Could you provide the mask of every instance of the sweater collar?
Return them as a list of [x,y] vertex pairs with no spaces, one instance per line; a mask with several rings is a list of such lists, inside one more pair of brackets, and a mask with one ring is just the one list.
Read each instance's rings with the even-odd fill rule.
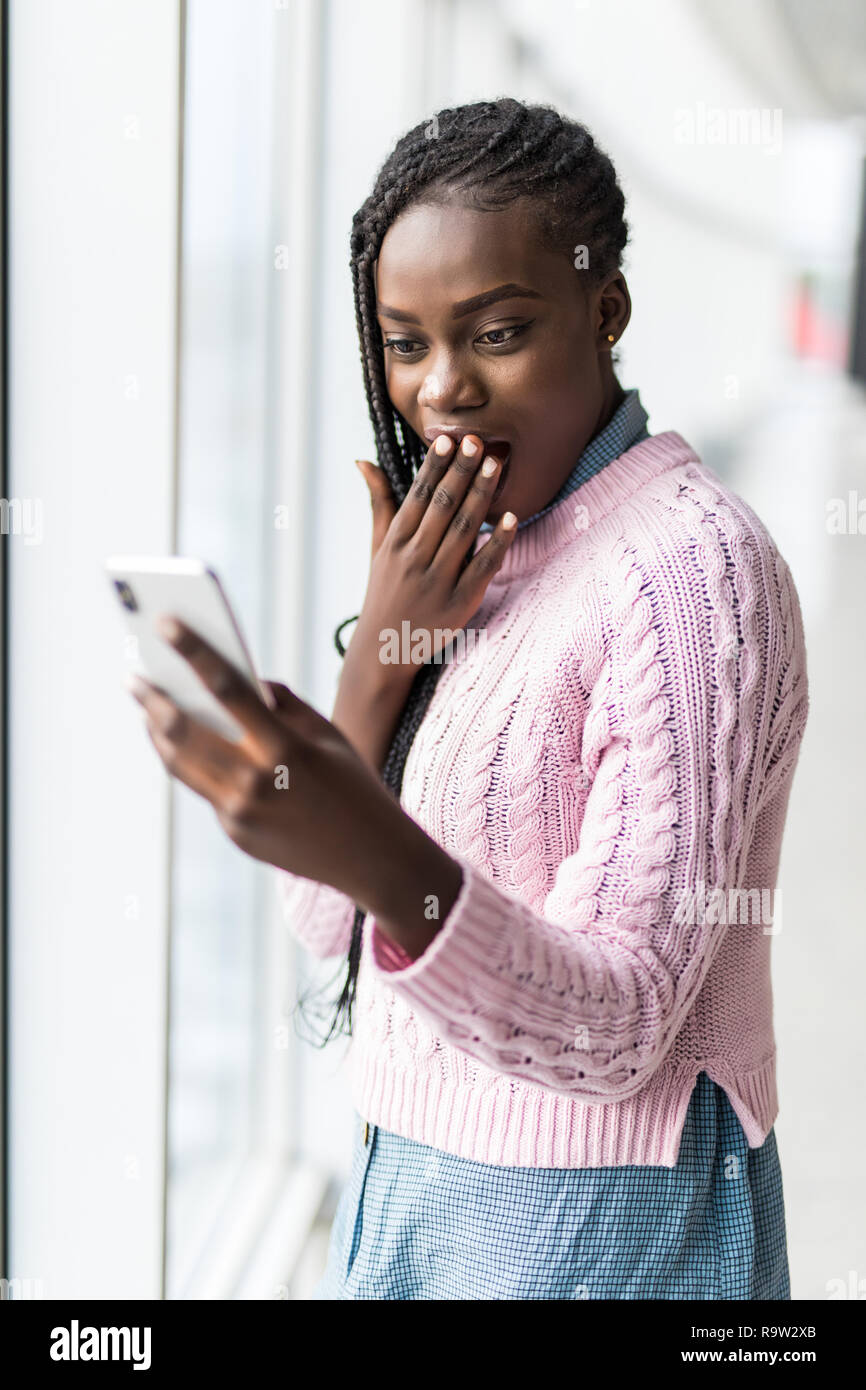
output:
[[[585,532],[655,477],[676,466],[689,462],[700,462],[698,455],[678,432],[671,430],[641,440],[615,458],[523,529],[519,529],[490,585],[527,572],[540,566],[566,544]],[[481,542],[486,544],[486,537],[480,537]]]

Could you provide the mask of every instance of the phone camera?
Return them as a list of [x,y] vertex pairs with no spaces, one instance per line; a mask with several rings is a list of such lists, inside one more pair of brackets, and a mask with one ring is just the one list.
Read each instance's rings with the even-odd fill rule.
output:
[[130,586],[125,580],[115,579],[114,584],[120,598],[121,603],[128,611],[134,612],[139,609],[132,590]]

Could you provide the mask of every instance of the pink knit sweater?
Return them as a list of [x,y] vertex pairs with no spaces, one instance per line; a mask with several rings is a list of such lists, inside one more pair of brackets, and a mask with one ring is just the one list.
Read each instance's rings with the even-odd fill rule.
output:
[[[752,1147],[762,1144],[778,1114],[770,968],[771,925],[784,820],[809,704],[801,611],[788,567],[762,523],[673,430],[635,444],[517,536],[469,626],[487,636],[444,669],[405,766],[401,805],[463,868],[460,894],[430,947],[414,962],[393,949],[372,916],[366,920],[351,1057],[353,1103],[369,1122],[446,1151],[494,1164],[551,1167],[675,1164],[692,1085],[701,1069],[726,1090]],[[346,953],[355,905],[331,887],[278,870],[288,924],[310,952],[323,957]]]

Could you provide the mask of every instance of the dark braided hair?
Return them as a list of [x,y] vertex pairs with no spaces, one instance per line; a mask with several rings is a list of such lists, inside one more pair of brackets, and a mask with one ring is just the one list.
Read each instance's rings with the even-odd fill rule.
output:
[[[578,245],[586,248],[587,283],[594,286],[619,266],[628,235],[623,196],[612,163],[584,126],[546,105],[528,105],[509,97],[443,109],[402,136],[380,169],[373,190],[353,218],[350,261],[365,389],[379,461],[399,509],[429,448],[391,403],[386,386],[384,354],[377,314],[374,268],[385,234],[401,213],[412,204],[463,204],[479,210],[497,211],[522,198],[527,199],[540,245],[573,258]],[[385,784],[399,797],[407,755],[428,707],[444,662],[434,661],[421,666],[410,689],[382,773]],[[347,975],[324,1045],[339,1031],[351,1032],[365,912],[356,907],[347,962]],[[339,635],[351,618],[339,625],[334,638],[340,655],[346,654]],[[463,560],[468,563],[475,549],[475,541]]]

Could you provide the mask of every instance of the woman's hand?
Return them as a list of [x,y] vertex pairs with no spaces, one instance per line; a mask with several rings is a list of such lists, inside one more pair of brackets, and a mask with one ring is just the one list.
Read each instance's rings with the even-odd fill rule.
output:
[[[461,570],[461,565],[487,513],[500,476],[501,464],[491,456],[482,465],[483,445],[478,436],[466,436],[476,452],[471,456],[463,445],[458,452],[448,435],[440,435],[429,451],[399,511],[385,473],[366,460],[357,461],[370,490],[373,518],[371,569],[364,604],[345,656],[332,718],[366,762],[378,771],[383,765],[398,720],[420,665],[438,655],[478,608],[491,578],[498,570],[516,531],[516,518],[507,512],[476,556]],[[413,659],[413,643],[422,635],[422,660]],[[408,621],[410,640],[404,653],[403,623]]]
[[[458,450],[449,436],[442,434],[431,447],[398,511],[385,473],[365,461],[360,461],[370,492],[373,511],[373,542],[370,574],[364,602],[350,646],[374,654],[381,665],[414,677],[420,665],[438,655],[449,643],[451,634],[463,628],[478,607],[516,532],[516,517],[506,512],[484,545],[462,570],[463,561],[477,537],[500,478],[501,463],[490,454],[485,459],[483,443],[477,435],[466,435]],[[423,657],[403,659],[402,624],[408,620],[411,644],[425,636]],[[395,643],[389,648],[385,633],[399,636],[400,660],[394,661]]]
[[[381,926],[414,958],[426,948],[456,898],[462,877],[459,865],[406,814],[378,776],[368,768],[337,729],[281,683],[267,682],[277,707],[269,710],[249,681],[203,639],[176,618],[159,624],[162,634],[245,731],[240,741],[233,744],[182,711],[168,696],[137,675],[130,678],[129,687],[145,711],[148,733],[167,770],[211,803],[225,832],[239,848],[254,858],[339,889],[379,920]],[[433,892],[440,896],[440,921],[431,925],[425,913],[426,896]]]

